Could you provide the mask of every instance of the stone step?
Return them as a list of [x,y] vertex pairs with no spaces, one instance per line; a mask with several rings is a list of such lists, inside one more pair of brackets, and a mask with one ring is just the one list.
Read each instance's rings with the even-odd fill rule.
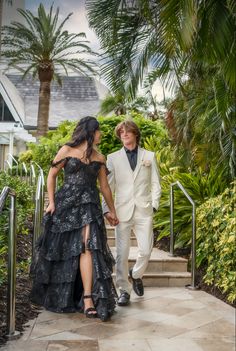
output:
[[[114,236],[110,236],[106,239],[108,239],[108,245],[111,247],[115,247],[116,245],[115,241],[115,237]],[[130,245],[133,246],[137,246],[137,241],[135,236],[131,236],[130,241]]]
[[[149,287],[183,287],[188,284],[191,284],[191,273],[187,272],[158,272],[153,273],[149,272],[151,273],[145,273],[143,277],[143,282],[144,286]],[[113,272],[113,276],[114,282],[116,276]]]
[[[146,271],[147,274],[155,272],[155,273],[172,272],[173,274],[178,273],[182,273],[187,272],[187,268],[188,260],[181,257],[173,257],[169,256],[168,252],[165,252],[156,248],[153,248],[152,252]],[[135,263],[138,253],[138,248],[136,247],[130,247],[129,260],[128,259],[129,267],[130,269]],[[116,256],[116,248],[111,246],[111,250],[114,256],[115,258]]]
[[[116,246],[115,241],[115,232],[114,227],[110,226],[111,225],[106,224],[106,229],[108,241],[108,245],[111,247],[115,247]],[[133,231],[131,231],[130,245],[133,246],[137,246],[137,241],[135,235]]]

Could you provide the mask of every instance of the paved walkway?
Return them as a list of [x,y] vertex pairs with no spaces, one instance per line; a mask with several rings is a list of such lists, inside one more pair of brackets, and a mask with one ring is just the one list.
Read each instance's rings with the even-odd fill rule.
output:
[[183,288],[155,288],[145,288],[145,296],[140,298],[132,294],[132,304],[128,307],[119,307],[111,321],[104,323],[98,320],[88,319],[81,314],[56,314],[44,311],[34,320],[30,324],[23,336],[17,341],[11,341],[0,350],[5,351],[127,351],[235,351],[235,309],[206,293],[202,291],[190,291]]

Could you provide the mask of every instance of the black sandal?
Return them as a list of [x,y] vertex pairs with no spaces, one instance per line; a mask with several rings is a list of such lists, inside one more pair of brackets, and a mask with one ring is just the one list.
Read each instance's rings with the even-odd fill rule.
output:
[[[96,311],[95,307],[90,307],[85,310],[84,311],[85,316],[88,318],[97,318],[97,311]],[[91,298],[92,300],[92,295],[84,295],[83,297],[84,299],[88,299]],[[95,311],[96,313],[92,313]]]

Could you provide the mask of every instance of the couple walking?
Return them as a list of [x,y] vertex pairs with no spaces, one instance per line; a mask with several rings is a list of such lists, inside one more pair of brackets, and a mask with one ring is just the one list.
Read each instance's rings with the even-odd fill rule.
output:
[[[86,317],[93,318],[98,317],[104,322],[113,314],[117,300],[118,305],[125,306],[129,304],[131,288],[141,297],[144,292],[142,278],[149,260],[153,243],[152,221],[153,213],[158,207],[161,190],[158,171],[155,158],[155,154],[139,147],[140,131],[134,122],[130,121],[121,122],[116,128],[115,133],[124,145],[120,150],[109,155],[106,162],[105,158],[96,149],[101,137],[98,121],[93,117],[85,117],[79,121],[74,131],[71,142],[64,145],[57,154],[48,175],[47,183],[49,202],[43,221],[43,231],[36,245],[34,258],[31,267],[31,275],[33,279],[31,298],[33,302],[43,306],[50,311],[62,313],[79,311],[85,313]],[[103,214],[111,225],[115,226],[117,255],[116,260],[116,284],[119,291],[118,301],[116,291],[112,279],[112,270],[115,262],[107,242],[106,231]],[[128,273],[128,259],[130,243],[130,235],[133,227],[138,245],[138,256],[134,266]],[[64,182],[61,188],[55,193],[56,177],[61,168],[64,168]],[[101,206],[97,181],[103,198]],[[133,285],[129,284],[128,275],[130,276]],[[113,193],[115,197],[115,205],[113,201]]]

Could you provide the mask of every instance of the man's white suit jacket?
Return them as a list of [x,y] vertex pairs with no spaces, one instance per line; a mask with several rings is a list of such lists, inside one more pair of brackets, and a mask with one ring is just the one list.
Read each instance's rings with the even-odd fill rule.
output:
[[[153,208],[158,209],[161,192],[160,177],[154,152],[148,151],[142,148],[138,147],[137,164],[134,171],[131,169],[125,149],[123,147],[119,150],[107,156],[107,167],[109,171],[108,179],[111,190],[115,197],[115,206],[118,219],[125,222],[130,220],[133,214],[135,206],[141,208],[144,217],[151,216],[153,212]],[[103,198],[103,212],[110,212],[107,206]]]

